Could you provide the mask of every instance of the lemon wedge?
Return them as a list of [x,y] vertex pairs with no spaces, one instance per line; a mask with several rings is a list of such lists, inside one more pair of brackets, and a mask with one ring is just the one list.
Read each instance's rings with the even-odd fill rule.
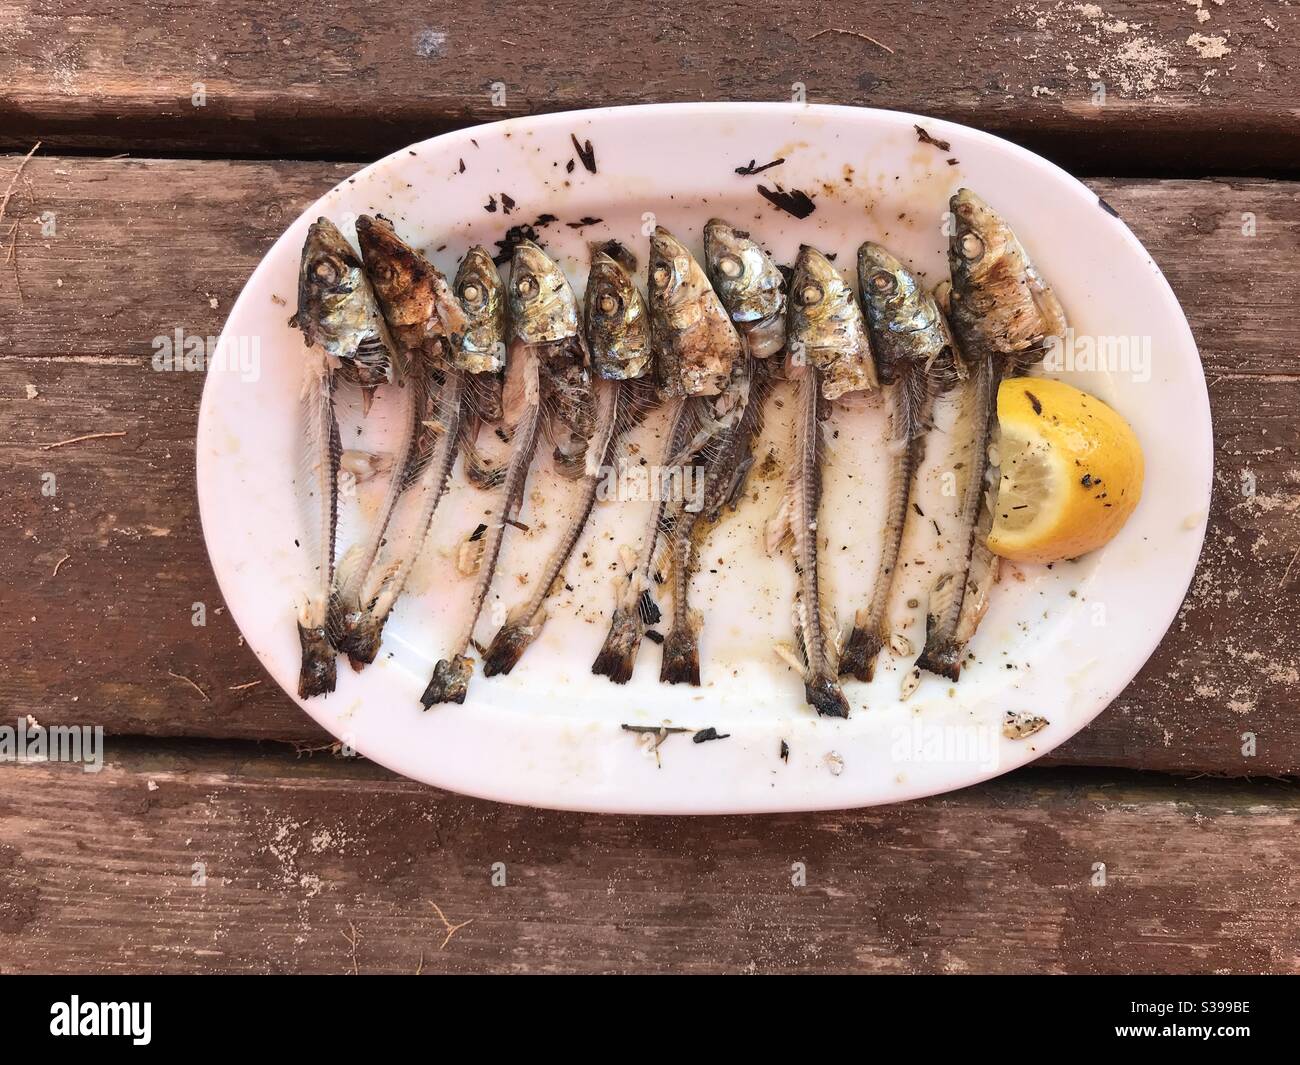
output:
[[1001,474],[988,546],[993,553],[1015,561],[1043,563],[1076,558],[1109,542],[1120,530],[1140,500],[1143,481],[1143,456],[1135,434],[1120,415],[1099,400],[1063,382],[1040,378],[1015,378],[1002,382],[998,396],[999,439],[996,447]]

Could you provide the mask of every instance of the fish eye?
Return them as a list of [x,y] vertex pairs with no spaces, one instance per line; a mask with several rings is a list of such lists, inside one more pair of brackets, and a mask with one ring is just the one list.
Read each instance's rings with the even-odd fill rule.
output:
[[521,297],[530,298],[536,294],[538,290],[538,283],[535,277],[531,275],[525,275],[519,279],[516,285],[516,290]]
[[610,315],[614,313],[618,308],[618,299],[612,294],[607,293],[600,296],[597,302],[597,307],[603,314]]
[[801,304],[805,306],[810,306],[820,301],[823,296],[823,291],[821,286],[815,282],[807,282],[800,289],[798,294]]
[[314,265],[313,272],[316,279],[326,284],[333,284],[339,280],[340,272],[336,263],[329,259],[321,259]]
[[653,283],[656,288],[661,290],[667,287],[670,277],[670,271],[667,265],[663,263],[656,263],[652,269],[651,278]]
[[726,276],[733,279],[741,276],[743,272],[743,265],[737,257],[730,255],[725,255],[719,261],[719,269]]
[[960,250],[962,257],[971,262],[977,259],[984,253],[984,243],[975,233],[967,233],[960,240]]
[[871,286],[875,292],[882,295],[891,293],[896,286],[896,280],[893,274],[884,270],[873,272],[869,280]]
[[481,291],[478,285],[472,282],[467,282],[461,286],[460,295],[461,299],[467,303],[472,304],[476,304],[480,301],[481,295]]

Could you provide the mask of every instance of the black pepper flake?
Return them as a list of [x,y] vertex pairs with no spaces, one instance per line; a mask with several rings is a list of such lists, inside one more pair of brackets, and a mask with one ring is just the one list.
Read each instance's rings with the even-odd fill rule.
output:
[[469,537],[469,542],[473,543],[479,541],[485,532],[487,527],[486,524],[480,523]]
[[503,192],[501,194],[501,203],[505,214],[509,214],[515,206],[516,202],[511,196]]
[[597,173],[594,149],[590,140],[580,143],[575,134],[571,134],[571,140],[576,151],[585,168],[592,174]]
[[466,170],[466,165],[463,158],[459,158],[458,173],[464,173]]
[[647,629],[645,632],[645,637],[655,644],[662,644],[665,638],[663,634],[653,629]]
[[692,738],[693,742],[697,744],[714,740],[729,738],[730,734],[722,734],[718,733],[715,727],[708,727],[695,732]]
[[801,190],[795,189],[787,192],[783,187],[778,184],[774,191],[761,184],[756,187],[760,195],[779,209],[799,219],[805,219],[815,211],[816,205],[808,195]]
[[1085,474],[1080,481],[1081,485],[1086,488],[1090,487],[1094,484],[1091,474]]
[[790,751],[789,745],[785,740],[781,740],[779,756],[781,760],[788,763]]
[[533,225],[537,227],[541,227],[556,221],[558,220],[557,216],[547,213],[543,213],[534,221]]
[[1029,401],[1036,415],[1042,415],[1042,405],[1040,400],[1032,393],[1026,390],[1024,394]]
[[750,176],[759,174],[769,169],[782,164],[785,162],[785,158],[778,158],[762,165],[755,165],[756,161],[751,158],[749,164],[735,168],[735,173],[742,176]]
[[575,170],[575,162],[573,159],[569,159],[566,164],[566,172],[571,173]]
[[566,227],[574,229],[580,229],[590,225],[598,224],[604,220],[600,218],[589,216],[585,216],[578,221],[566,223]]
[[916,514],[924,519],[925,516],[923,511],[919,504],[913,501],[912,506]]
[[496,213],[498,205],[495,196],[490,196],[488,203],[484,207],[485,211],[492,213]]

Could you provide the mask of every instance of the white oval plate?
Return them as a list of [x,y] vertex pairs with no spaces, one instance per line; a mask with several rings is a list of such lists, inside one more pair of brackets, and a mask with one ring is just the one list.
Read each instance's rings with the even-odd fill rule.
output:
[[[607,502],[598,506],[541,635],[509,677],[473,679],[466,704],[422,712],[417,699],[466,607],[471,581],[457,574],[455,548],[480,521],[487,499],[458,478],[438,512],[429,546],[389,624],[378,662],[358,675],[340,663],[337,692],[300,705],[322,725],[368,758],[430,784],[497,800],[597,812],[708,813],[822,809],[893,802],[958,788],[1022,765],[1065,741],[1101,711],[1140,669],[1175,616],[1199,556],[1211,494],[1212,439],[1207,391],[1193,337],[1165,278],[1132,233],[1082,183],[1022,148],[969,128],[895,112],[785,104],[697,104],[608,109],[513,120],[459,131],[401,150],[340,183],[294,222],[257,267],[231,312],[222,344],[257,343],[257,372],[214,366],[206,381],[197,439],[198,490],[206,542],[222,592],[248,643],[286,693],[294,693],[300,660],[293,608],[303,579],[292,490],[303,341],[286,323],[295,302],[297,263],[308,222],[322,213],[349,226],[359,212],[382,212],[450,274],[468,244],[500,241],[507,226],[554,215],[539,237],[581,291],[589,240],[619,238],[645,260],[647,224],[662,223],[699,251],[703,223],[716,214],[750,230],[784,263],[804,241],[833,254],[849,272],[862,239],[882,241],[934,281],[947,270],[941,224],[951,191],[968,184],[1007,217],[1066,306],[1084,358],[1089,338],[1138,338],[1130,351],[1151,359],[1059,374],[1113,404],[1133,425],[1146,453],[1146,487],[1140,506],[1115,542],[1077,563],[1006,568],[958,686],[930,676],[906,703],[898,686],[910,662],[884,656],[873,683],[845,685],[854,712],[847,721],[819,719],[804,705],[801,682],[772,648],[791,639],[789,558],[764,556],[760,535],[782,481],[756,468],[749,497],[703,546],[692,602],[704,612],[701,689],[658,683],[659,649],[647,640],[631,683],[620,688],[588,671],[606,628],[620,543],[637,544],[648,502]],[[844,621],[866,596],[879,547],[881,410],[869,404],[836,415],[822,521],[830,598]],[[523,597],[566,514],[567,495],[545,459],[532,477],[522,519],[532,531],[511,533],[477,637],[489,639],[503,611]],[[924,629],[926,522],[913,523],[892,615],[920,647]],[[817,209],[801,221],[760,197],[758,185],[808,192]],[[358,436],[354,417],[345,425],[345,446],[385,446],[383,393]],[[789,404],[777,393],[760,451],[786,452]],[[694,743],[690,732],[669,734],[655,751],[652,738],[620,727],[668,724],[729,734],[721,741]],[[1006,712],[1039,714],[1051,723],[1029,739],[1007,740],[1000,729]],[[635,440],[652,462],[658,426],[653,420]],[[593,144],[597,173],[585,169],[571,138]],[[784,162],[754,177],[736,170],[777,159]],[[352,508],[374,507],[374,488],[364,486]],[[914,123],[950,148],[920,142]]]

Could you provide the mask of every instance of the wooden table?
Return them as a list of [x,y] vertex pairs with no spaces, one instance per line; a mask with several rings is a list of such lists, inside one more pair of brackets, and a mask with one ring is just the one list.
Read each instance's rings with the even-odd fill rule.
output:
[[[97,775],[64,764],[0,764],[0,971],[1023,971],[1299,971],[1300,600],[1300,328],[1297,324],[1300,8],[1256,0],[964,3],[937,6],[890,0],[845,9],[721,0],[702,13],[678,4],[462,3],[185,6],[9,0],[0,14],[0,194],[16,174],[0,229],[0,393],[3,500],[0,723],[103,724],[109,764]],[[330,752],[330,740],[267,679],[225,613],[203,550],[193,489],[193,441],[202,375],[152,370],[153,337],[176,330],[214,335],[257,259],[300,209],[363,161],[440,130],[514,115],[603,104],[710,99],[788,99],[797,81],[811,100],[899,108],[965,121],[1038,149],[1084,176],[1148,246],[1182,301],[1202,351],[1218,444],[1215,504],[1201,566],[1171,632],[1138,679],[1095,724],[1034,768],[956,794],[896,807],[833,814],[709,819],[598,817],[505,807],[438,792]],[[791,886],[792,863],[806,863],[807,887]],[[506,83],[506,107],[492,106],[491,83]]]

